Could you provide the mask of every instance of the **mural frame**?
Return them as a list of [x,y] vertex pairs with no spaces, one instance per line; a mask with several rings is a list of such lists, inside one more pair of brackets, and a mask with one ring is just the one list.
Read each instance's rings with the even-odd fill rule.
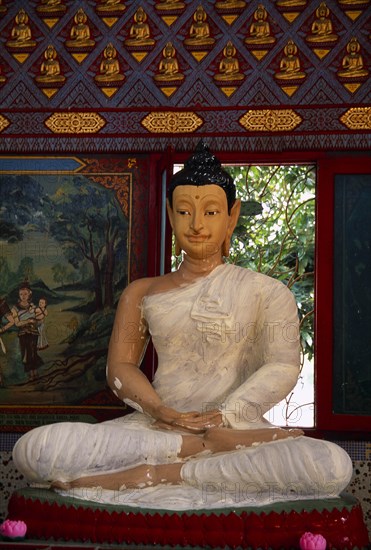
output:
[[[12,209],[10,201],[7,214],[0,215],[0,269],[13,267],[8,293],[4,295],[5,276],[0,294],[11,311],[11,317],[18,322],[2,334],[1,362],[7,357],[8,372],[3,376],[11,381],[11,372],[19,378],[0,387],[0,430],[11,432],[22,432],[39,425],[62,421],[82,421],[95,423],[126,414],[125,405],[114,396],[105,381],[106,353],[117,302],[122,291],[131,280],[146,275],[148,242],[143,237],[143,229],[148,223],[148,159],[129,156],[72,155],[68,156],[0,156],[0,195],[10,200],[12,185],[20,192],[17,205]],[[38,347],[34,354],[43,363],[33,369],[26,365],[26,357],[32,355],[21,342],[21,333],[26,331],[20,320],[15,304],[21,303],[21,288],[28,287],[33,293],[27,296],[31,305],[24,308],[35,330],[45,323],[46,346],[43,351],[38,337]],[[71,244],[79,230],[86,232],[79,239],[86,235],[90,245],[100,262],[101,296],[98,304],[95,271],[77,247]],[[43,205],[34,217],[22,218],[12,214],[27,203]],[[73,282],[51,288],[50,282],[61,266]],[[0,328],[7,327],[9,314],[2,315]],[[98,231],[111,224],[109,236]],[[21,244],[18,256],[8,251]],[[50,314],[46,317],[41,314],[40,302]],[[56,244],[58,238],[58,254],[48,253]],[[67,300],[71,293],[78,302],[74,305]],[[26,265],[30,276],[19,276]],[[32,186],[29,191],[20,182],[25,186],[29,181]],[[89,269],[85,281],[82,275]],[[89,219],[95,222],[88,226]],[[93,292],[88,285],[93,283]]]

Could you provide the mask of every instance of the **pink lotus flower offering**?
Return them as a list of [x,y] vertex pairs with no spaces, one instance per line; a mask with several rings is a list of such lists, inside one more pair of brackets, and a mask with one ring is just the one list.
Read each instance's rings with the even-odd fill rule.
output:
[[326,550],[326,540],[323,536],[319,534],[315,534],[307,532],[301,536],[300,541],[300,550]]
[[5,520],[0,526],[0,535],[4,537],[11,538],[23,538],[25,535],[27,530],[27,526],[25,522],[21,521],[9,520]]

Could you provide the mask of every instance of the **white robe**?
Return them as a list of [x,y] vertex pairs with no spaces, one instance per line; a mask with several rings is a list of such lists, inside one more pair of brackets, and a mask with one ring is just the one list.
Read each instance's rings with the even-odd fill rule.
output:
[[[236,430],[268,427],[263,415],[286,396],[296,383],[299,360],[299,342],[297,308],[292,294],[283,284],[267,276],[231,265],[220,265],[207,276],[181,288],[145,297],[142,304],[143,316],[146,320],[159,358],[159,363],[153,385],[165,404],[181,411],[220,409],[226,425]],[[65,494],[83,499],[116,504],[176,510],[261,505],[276,501],[330,497],[337,496],[349,483],[352,473],[352,463],[344,450],[332,443],[300,436],[227,452],[187,459],[181,469],[183,484],[178,486],[162,485],[133,490],[111,491],[100,489],[73,489]],[[85,476],[127,469],[139,464],[164,464],[177,462],[182,442],[181,433],[151,428],[153,420],[142,412],[139,406],[127,400],[138,412],[111,421],[91,425],[83,423],[61,423],[37,428],[24,435],[16,444],[13,453],[16,466],[30,482],[45,483],[55,480],[67,481]]]

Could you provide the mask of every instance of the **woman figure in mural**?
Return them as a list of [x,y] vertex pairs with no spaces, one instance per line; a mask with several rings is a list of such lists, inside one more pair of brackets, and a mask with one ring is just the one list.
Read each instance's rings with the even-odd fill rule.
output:
[[185,45],[201,46],[205,45],[209,46],[215,43],[215,39],[210,36],[210,30],[209,25],[206,20],[207,20],[207,15],[205,11],[202,6],[198,6],[193,16],[194,20],[190,28],[189,37],[184,40]]
[[224,56],[219,65],[219,73],[214,75],[214,79],[218,81],[231,81],[242,80],[245,76],[239,72],[239,60],[235,57],[236,53],[236,49],[230,40],[228,42],[223,51]]
[[[14,319],[11,313],[11,311],[5,299],[0,298],[0,323],[4,317],[8,322],[5,324],[0,326],[0,334],[2,334],[14,325]],[[4,379],[2,370],[1,361],[0,363],[0,387],[4,386]],[[6,349],[5,345],[3,341],[0,336],[0,344],[1,352],[5,354],[6,353]]]
[[16,326],[18,330],[18,335],[22,360],[25,372],[31,381],[37,378],[37,369],[44,363],[37,352],[37,346],[39,335],[35,313],[35,306],[32,302],[32,291],[27,281],[24,281],[19,288],[19,300],[16,305],[12,307],[11,312]]
[[342,69],[338,71],[337,75],[344,78],[365,77],[368,75],[368,70],[364,68],[364,63],[362,55],[360,53],[361,47],[356,37],[353,37],[347,45],[347,53],[344,57],[342,61]]
[[300,58],[296,55],[298,50],[296,44],[290,39],[284,49],[285,56],[282,59],[280,63],[280,71],[274,74],[276,79],[283,80],[293,80],[302,79],[306,77],[305,72],[301,71]]
[[28,23],[29,18],[27,14],[24,9],[20,9],[15,18],[15,24],[11,32],[11,39],[5,43],[6,45],[13,48],[19,48],[32,47],[36,46],[36,42],[32,38],[31,28]]
[[154,45],[155,41],[150,36],[150,29],[148,23],[146,23],[147,15],[141,6],[140,6],[134,15],[134,24],[130,27],[129,38],[124,41],[125,44],[131,46],[135,45],[136,46]]
[[104,58],[100,65],[100,74],[95,76],[95,80],[98,82],[121,82],[126,77],[120,73],[120,65],[117,59],[117,52],[115,47],[110,42],[106,47],[104,51]]
[[316,43],[321,42],[332,42],[338,39],[337,35],[333,33],[333,27],[331,19],[329,17],[330,11],[325,2],[322,2],[316,11],[316,15],[317,19],[313,23],[311,29],[311,35],[307,36],[306,39],[308,42],[312,42]]
[[275,42],[275,38],[271,36],[270,26],[267,20],[268,15],[267,11],[263,5],[259,4],[254,14],[255,21],[251,24],[249,32],[249,36],[245,40],[245,42],[251,44],[270,44]]
[[[132,414],[96,425],[81,423],[61,423],[37,428],[24,435],[16,444],[13,455],[16,466],[30,482],[51,483],[55,488],[75,497],[92,500],[95,487],[100,487],[99,501],[175,509],[224,507],[229,504],[239,506],[294,499],[336,496],[348,483],[352,473],[351,460],[343,449],[332,443],[304,437],[301,430],[287,430],[271,425],[263,416],[290,392],[296,383],[299,371],[299,325],[296,304],[292,294],[284,284],[265,275],[226,263],[232,234],[239,216],[240,202],[236,198],[233,180],[204,144],[200,143],[195,153],[172,179],[168,195],[168,213],[176,238],[176,253],[183,253],[183,260],[178,270],[162,276],[140,279],[130,284],[121,297],[109,346],[107,374],[109,384],[117,397],[136,410]],[[140,371],[140,363],[150,336],[157,350],[159,362],[153,383]]]
[[91,34],[90,29],[87,23],[87,16],[81,7],[74,17],[75,25],[72,26],[70,33],[70,40],[66,40],[66,47],[92,47],[95,45],[95,41],[91,38]]

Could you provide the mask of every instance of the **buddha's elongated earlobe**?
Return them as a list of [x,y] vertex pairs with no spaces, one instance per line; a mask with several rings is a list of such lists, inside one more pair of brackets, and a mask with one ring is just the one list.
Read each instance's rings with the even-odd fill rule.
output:
[[175,255],[178,256],[181,254],[181,248],[176,237],[175,236],[174,241],[175,247],[174,245],[175,251]]
[[227,234],[222,245],[222,256],[227,258],[228,256],[229,258],[230,250],[230,236],[231,235]]

